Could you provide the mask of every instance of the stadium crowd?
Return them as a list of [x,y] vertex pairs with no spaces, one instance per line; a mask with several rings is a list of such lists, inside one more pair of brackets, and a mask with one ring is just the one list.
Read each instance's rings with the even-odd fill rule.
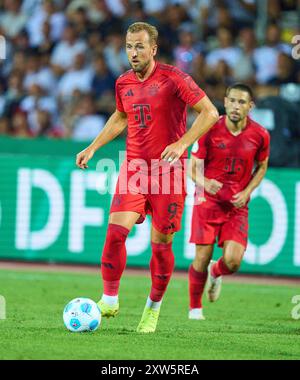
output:
[[[91,140],[98,134],[115,107],[114,92],[115,79],[129,67],[124,46],[124,37],[128,26],[135,21],[144,21],[155,25],[159,31],[159,60],[176,66],[191,75],[206,92],[221,112],[225,88],[238,80],[253,86],[257,99],[279,95],[286,84],[300,84],[300,59],[293,59],[291,42],[294,35],[299,35],[299,0],[267,0],[263,1],[247,0],[146,0],[0,0],[0,34],[6,38],[6,58],[0,60],[0,134],[25,137],[43,136],[79,140]],[[261,9],[263,3],[266,10]]]

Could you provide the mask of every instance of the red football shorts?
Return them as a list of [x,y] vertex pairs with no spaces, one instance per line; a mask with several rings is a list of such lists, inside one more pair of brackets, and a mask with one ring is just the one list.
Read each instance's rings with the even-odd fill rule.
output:
[[139,213],[140,217],[136,224],[143,223],[147,213],[152,216],[152,223],[155,229],[164,234],[169,234],[180,230],[183,211],[186,194],[185,185],[184,170],[182,169],[181,175],[174,175],[174,172],[157,175],[150,175],[146,173],[143,174],[134,170],[128,169],[127,165],[123,164],[121,168],[110,210],[110,213],[125,211],[131,211]]
[[206,197],[206,200],[198,205],[194,205],[193,209],[191,235],[190,242],[203,245],[214,244],[218,238],[218,246],[223,248],[224,241],[230,240],[242,244],[246,250],[248,237],[248,208],[247,206],[240,209],[236,208],[232,205],[228,204],[227,202],[221,203],[216,202]]

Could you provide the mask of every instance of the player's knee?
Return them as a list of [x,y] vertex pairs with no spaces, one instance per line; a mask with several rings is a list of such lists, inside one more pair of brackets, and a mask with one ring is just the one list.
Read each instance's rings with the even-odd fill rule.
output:
[[207,269],[208,266],[210,261],[210,257],[208,257],[201,255],[196,255],[193,262],[193,265],[196,270],[202,272]]
[[115,243],[116,242],[121,242],[125,241],[129,232],[129,230],[121,225],[113,224],[110,223],[108,226],[106,238],[106,241],[109,242]]
[[125,247],[125,243],[129,230],[124,227],[120,225],[113,224],[109,224],[108,226],[105,243],[103,250],[102,258],[103,257],[109,257],[120,254],[119,253],[119,251]]
[[150,266],[151,265],[163,267],[167,267],[174,266],[174,260],[175,262],[174,254],[172,250],[172,243],[162,243],[158,244],[152,242],[152,254]]
[[241,264],[239,260],[235,260],[234,259],[226,261],[225,262],[225,263],[228,268],[231,272],[237,272],[239,269],[240,268],[240,264]]

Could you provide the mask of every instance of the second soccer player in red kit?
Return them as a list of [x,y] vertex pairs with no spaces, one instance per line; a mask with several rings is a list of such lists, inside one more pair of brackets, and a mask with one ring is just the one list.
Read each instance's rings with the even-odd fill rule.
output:
[[[225,100],[226,116],[222,116],[209,132],[198,141],[193,147],[191,164],[189,174],[196,184],[195,203],[193,210],[191,234],[190,241],[196,245],[196,254],[193,262],[189,269],[189,296],[190,302],[189,319],[204,319],[202,304],[202,296],[207,281],[207,294],[209,301],[213,302],[217,300],[220,295],[222,276],[232,274],[239,269],[247,245],[248,231],[248,203],[252,192],[261,182],[266,172],[268,163],[270,144],[270,139],[268,131],[249,118],[248,114],[254,104],[252,90],[246,85],[237,83],[227,89]],[[218,245],[223,248],[223,256],[216,262],[211,261],[214,245],[218,238]]]
[[[115,316],[119,311],[119,301],[118,296],[120,280],[126,264],[126,252],[125,241],[130,231],[136,223],[142,222],[146,214],[150,213],[152,217],[151,239],[152,253],[150,266],[152,285],[137,331],[143,333],[155,332],[162,300],[174,268],[174,256],[172,250],[172,241],[175,232],[179,230],[185,197],[185,191],[182,180],[179,185],[171,179],[169,185],[170,190],[165,193],[162,182],[172,171],[176,163],[187,157],[187,148],[211,128],[218,119],[217,111],[203,91],[198,87],[190,76],[172,66],[156,62],[158,32],[156,28],[146,23],[138,22],[128,28],[126,36],[126,52],[132,69],[120,76],[116,82],[116,109],[104,128],[91,145],[77,155],[76,162],[79,168],[86,169],[88,161],[92,158],[96,150],[115,138],[128,126],[126,146],[126,160],[122,166],[111,207],[106,239],[101,260],[101,267],[103,283],[103,295],[98,304],[104,317]],[[186,130],[186,112],[187,104],[199,113],[190,129]],[[143,182],[143,186],[136,186],[137,173],[139,182]],[[152,176],[153,165],[159,175]]]

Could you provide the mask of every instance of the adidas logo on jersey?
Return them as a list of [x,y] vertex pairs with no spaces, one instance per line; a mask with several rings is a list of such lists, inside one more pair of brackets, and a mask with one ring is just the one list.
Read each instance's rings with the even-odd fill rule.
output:
[[134,96],[133,92],[131,89],[124,95],[127,96]]

